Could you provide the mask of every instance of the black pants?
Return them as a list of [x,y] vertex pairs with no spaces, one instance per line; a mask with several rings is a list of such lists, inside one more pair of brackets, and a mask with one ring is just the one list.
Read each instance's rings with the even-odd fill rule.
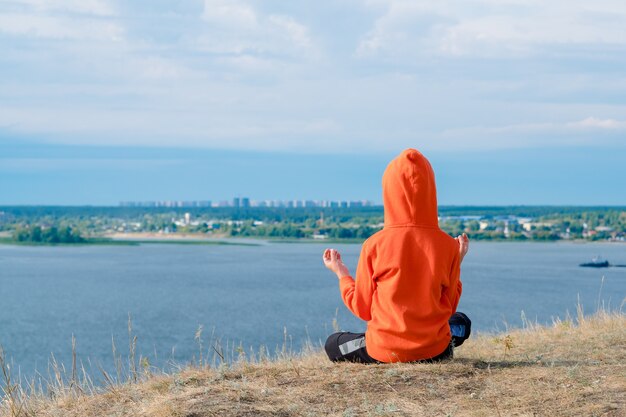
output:
[[[363,363],[382,363],[368,355],[365,344],[365,333],[338,332],[330,335],[325,344],[325,350],[328,356],[331,361],[345,361]],[[434,357],[417,362],[434,362],[453,358],[453,348],[460,346],[470,336],[471,330],[471,321],[464,313],[456,312],[450,317],[449,322],[453,334],[449,345],[442,353]]]

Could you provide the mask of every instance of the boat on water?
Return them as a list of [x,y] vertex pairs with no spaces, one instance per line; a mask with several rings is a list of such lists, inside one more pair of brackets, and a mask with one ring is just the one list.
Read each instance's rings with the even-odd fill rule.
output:
[[599,256],[593,258],[590,262],[582,263],[578,266],[583,267],[604,268],[611,266],[610,265],[608,261]]

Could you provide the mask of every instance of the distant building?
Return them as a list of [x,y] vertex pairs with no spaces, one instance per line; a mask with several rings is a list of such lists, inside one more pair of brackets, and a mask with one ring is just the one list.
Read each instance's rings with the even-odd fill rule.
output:
[[146,201],[142,202],[132,201],[123,201],[119,203],[119,207],[131,207],[182,208],[231,207],[240,208],[263,207],[311,208],[319,207],[326,208],[356,208],[370,206],[374,204],[367,200],[341,201],[319,200],[300,200],[296,199],[290,200],[268,200],[254,201],[247,197],[235,197],[230,201],[224,201],[214,202],[207,200],[191,201],[193,200],[181,201],[168,200],[158,201]]
[[553,223],[543,222],[530,222],[522,224],[522,228],[526,231],[529,232],[533,230],[533,229],[550,228],[555,225]]

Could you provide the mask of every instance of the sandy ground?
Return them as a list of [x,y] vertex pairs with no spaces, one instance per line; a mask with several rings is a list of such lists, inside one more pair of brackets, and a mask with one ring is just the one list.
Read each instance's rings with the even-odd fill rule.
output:
[[51,381],[46,390],[29,394],[15,385],[3,399],[0,390],[0,417],[34,416],[41,417],[232,417],[275,416],[279,417],[436,416],[529,416],[595,416],[626,417],[626,315],[602,313],[596,316],[556,321],[553,326],[543,327],[528,323],[526,328],[498,335],[475,335],[455,352],[455,360],[433,364],[394,364],[366,365],[330,362],[318,349],[301,353],[287,353],[272,361],[239,352],[239,359],[233,366],[209,366],[201,361],[172,375],[156,374],[139,362],[130,367],[128,376],[97,389],[79,374],[72,383]]

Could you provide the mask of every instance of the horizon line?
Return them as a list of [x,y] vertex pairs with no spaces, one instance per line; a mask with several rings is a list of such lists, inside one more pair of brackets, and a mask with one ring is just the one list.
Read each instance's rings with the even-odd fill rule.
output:
[[[254,206],[245,207],[227,206],[128,206],[118,205],[86,204],[0,204],[0,209],[7,208],[100,208],[133,209],[249,209],[254,210],[267,209],[346,209],[384,207],[383,203],[372,203],[371,205],[359,207],[324,207],[320,206],[314,207],[299,207],[277,206],[272,207]],[[445,208],[453,207],[460,208],[516,208],[520,207],[539,208],[549,207],[550,208],[615,208],[626,209],[626,205],[604,204],[594,204],[590,205],[580,204],[487,204],[483,205],[469,204],[438,204],[438,207]]]

